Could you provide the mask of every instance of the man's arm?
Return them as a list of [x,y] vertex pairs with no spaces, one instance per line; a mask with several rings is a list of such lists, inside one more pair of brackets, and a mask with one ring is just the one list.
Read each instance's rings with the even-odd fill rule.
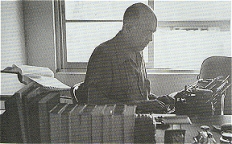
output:
[[100,100],[100,97],[108,96],[108,93],[109,95],[111,89],[112,75],[112,67],[110,57],[106,54],[100,51],[95,51],[97,52],[94,52],[88,64],[87,72],[86,75],[85,84],[88,90],[88,98],[90,101],[91,97],[96,97],[98,96]]
[[156,113],[158,114],[167,113],[167,108],[163,102],[156,99],[154,100],[145,100],[135,101],[127,103],[128,104],[133,105],[137,105],[136,113]]

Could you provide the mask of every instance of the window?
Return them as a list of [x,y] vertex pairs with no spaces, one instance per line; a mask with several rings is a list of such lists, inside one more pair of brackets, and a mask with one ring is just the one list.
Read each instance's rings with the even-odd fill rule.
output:
[[155,36],[154,55],[155,58],[154,63],[155,68],[177,70],[200,70],[200,67],[203,60],[210,56],[216,55],[227,56],[231,56],[231,35],[230,28],[231,6],[231,2],[227,1],[156,1],[154,10],[157,16],[158,20],[158,27],[157,32],[153,35]]
[[[59,37],[57,41],[62,43],[59,44],[60,46],[59,52],[61,69],[65,69],[86,68],[88,60],[95,47],[96,47],[103,42],[112,38],[120,31],[122,27],[122,23],[123,15],[127,7],[128,7],[134,3],[141,1],[73,1],[70,0],[66,1],[58,1],[58,5],[55,6],[59,8],[57,11],[59,14],[57,20],[59,22],[58,29],[60,32],[58,36]],[[143,3],[148,4],[148,1],[142,1]]]
[[[230,2],[228,1],[176,1],[140,1],[151,6],[154,10],[158,19],[158,26],[157,30],[154,34],[154,39],[143,52],[147,67],[152,68],[170,70],[199,70],[203,60],[208,57],[214,55],[218,55],[231,56],[231,50],[230,15]],[[56,11],[57,40],[59,64],[59,69],[85,69],[89,58],[94,48],[101,43],[114,37],[122,27],[122,20],[123,14],[127,7],[138,1],[69,1],[56,1],[55,5]]]

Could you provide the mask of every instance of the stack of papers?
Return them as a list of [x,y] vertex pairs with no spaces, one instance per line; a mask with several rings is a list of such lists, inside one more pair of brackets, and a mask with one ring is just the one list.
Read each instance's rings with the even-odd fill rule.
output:
[[19,81],[22,83],[27,84],[32,81],[36,82],[38,84],[44,88],[50,90],[54,91],[65,90],[69,90],[71,87],[61,82],[57,79],[54,76],[54,75],[53,71],[46,67],[41,67],[25,65],[20,65],[20,66],[13,64],[12,67],[8,67],[1,71],[2,72],[7,73],[11,73],[18,74]]

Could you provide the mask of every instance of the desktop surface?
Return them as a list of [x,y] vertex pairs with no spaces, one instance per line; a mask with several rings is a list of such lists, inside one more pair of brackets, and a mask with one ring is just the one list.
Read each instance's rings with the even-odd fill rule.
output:
[[[232,115],[202,115],[200,116],[190,116],[190,119],[192,123],[191,125],[189,124],[185,124],[181,125],[181,129],[182,129],[186,130],[185,137],[185,143],[192,143],[194,142],[193,137],[197,136],[198,135],[198,131],[201,131],[201,128],[199,128],[203,125],[206,125],[210,127],[210,130],[208,131],[212,132],[213,136],[218,144],[219,142],[220,144],[220,139],[221,135],[220,132],[218,132],[213,129],[213,125],[221,126],[222,124],[227,123],[232,123]],[[164,143],[164,136],[165,130],[160,129],[156,129],[156,142],[159,143]],[[171,125],[168,129],[172,129]]]

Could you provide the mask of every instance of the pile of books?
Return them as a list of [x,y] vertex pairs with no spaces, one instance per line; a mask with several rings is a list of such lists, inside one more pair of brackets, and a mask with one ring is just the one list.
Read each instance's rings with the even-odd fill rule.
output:
[[46,91],[34,83],[30,83],[13,95],[6,103],[6,116],[8,128],[6,132],[8,140],[5,142],[20,143],[134,143],[134,136],[135,116],[136,106],[132,105],[109,104],[103,105],[90,105],[67,103],[67,101],[61,100],[61,91]]
[[136,114],[136,105],[116,104],[95,105],[85,104],[75,104],[70,100],[69,91],[54,91],[46,90],[35,82],[32,82],[27,85],[15,93],[10,99],[6,101],[6,111],[4,114],[4,120],[8,129],[4,130],[7,138],[5,142],[16,143],[126,143],[149,142],[154,142],[155,130],[153,121],[151,115],[142,115]]
[[[59,103],[53,108],[49,112],[50,130],[51,142],[54,143],[133,143],[134,141],[135,112],[136,106],[126,105],[111,105],[113,104],[105,105],[85,105],[71,104]],[[40,142],[49,142],[42,138]]]
[[46,139],[50,139],[50,133],[49,126],[50,128],[49,115],[49,110],[53,108],[57,103],[60,103],[60,92],[56,92],[44,91],[45,90],[36,84],[37,83],[32,82],[25,86],[14,94],[14,95],[5,102],[6,110],[2,120],[6,122],[7,129],[3,131],[5,131],[6,138],[6,142],[15,143],[40,143],[42,138]]

